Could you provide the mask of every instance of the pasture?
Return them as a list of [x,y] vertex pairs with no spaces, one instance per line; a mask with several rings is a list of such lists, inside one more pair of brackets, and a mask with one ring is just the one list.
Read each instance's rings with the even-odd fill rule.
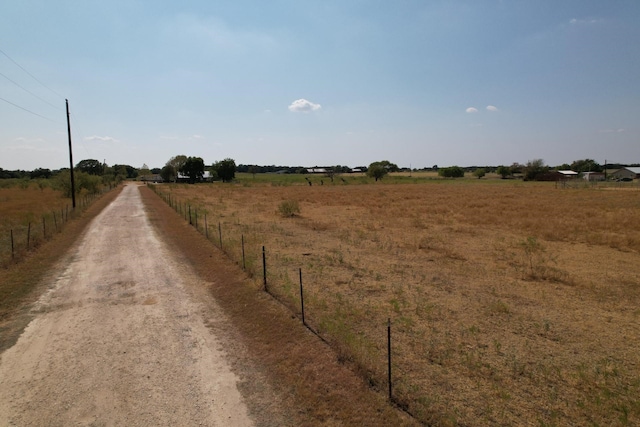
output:
[[[220,229],[224,251],[241,264],[241,238],[245,238],[245,263],[258,288],[262,282],[261,247],[266,246],[269,290],[299,314],[298,268],[302,269],[305,286],[305,313],[308,323],[335,348],[341,360],[352,364],[373,387],[386,391],[386,324],[391,318],[393,341],[394,400],[421,421],[433,425],[596,425],[619,426],[640,424],[640,227],[640,191],[637,185],[611,187],[556,188],[555,184],[494,180],[443,180],[400,175],[374,184],[360,177],[315,180],[311,187],[299,177],[275,179],[245,175],[234,184],[158,185],[157,190],[198,214],[201,228],[206,213],[211,241],[218,242]],[[281,215],[283,201],[297,203],[301,213],[290,217]]]
[[[53,189],[46,180],[28,181],[29,180],[20,181],[6,180],[0,188],[0,265],[6,265],[14,259],[20,259],[28,249],[32,249],[59,230],[68,215],[71,202],[69,198],[64,198],[61,191]],[[13,234],[13,241],[14,250],[12,256],[11,234]]]

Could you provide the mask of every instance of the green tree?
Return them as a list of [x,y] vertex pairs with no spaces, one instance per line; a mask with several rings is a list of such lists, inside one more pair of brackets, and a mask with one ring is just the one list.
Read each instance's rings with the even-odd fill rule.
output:
[[389,162],[388,160],[384,160],[379,162],[388,172],[397,172],[400,170],[397,164]]
[[166,165],[172,166],[175,171],[181,171],[182,168],[187,160],[187,156],[183,155],[178,155],[173,157],[167,161]]
[[549,167],[545,165],[543,159],[535,159],[527,162],[527,163],[523,168],[524,176],[524,180],[527,181],[532,180],[536,180],[540,176],[549,171]]
[[171,182],[175,181],[176,176],[176,172],[175,168],[171,165],[170,164],[166,164],[160,171],[160,175],[165,182]]
[[236,169],[236,165],[234,160],[230,158],[225,159],[217,162],[213,164],[213,169],[219,178],[224,182],[231,182],[235,177]]
[[189,182],[193,184],[197,181],[201,181],[204,174],[204,162],[202,158],[198,157],[188,157],[182,166],[180,172],[185,175],[189,178]]
[[501,177],[502,179],[506,179],[508,176],[512,175],[511,169],[508,167],[502,165],[498,167],[497,166],[496,173],[497,173],[502,176]]
[[114,172],[116,176],[122,176],[124,180],[125,179],[135,179],[138,175],[138,171],[133,167],[129,165],[121,165],[117,164],[112,166]]
[[585,159],[583,160],[576,160],[571,164],[570,169],[576,172],[602,172],[603,168],[600,164],[591,159]]
[[451,167],[440,168],[438,171],[438,175],[447,178],[455,178],[464,177],[464,169],[458,166],[449,166]]
[[473,172],[474,176],[475,176],[479,179],[485,176],[486,174],[486,170],[483,168],[478,168]]
[[150,175],[151,173],[151,172],[149,168],[145,162],[139,170],[139,175],[142,176]]
[[[74,174],[75,188],[76,194],[80,194],[83,190],[87,193],[97,193],[100,191],[102,184],[102,179],[98,176],[89,174],[82,171],[76,171]],[[68,169],[65,169],[55,176],[54,183],[54,188],[61,190],[65,197],[71,198],[71,192],[70,173]]]
[[366,175],[371,178],[374,178],[376,182],[377,181],[382,179],[386,174],[387,176],[388,170],[380,163],[382,162],[375,162],[370,164],[367,170]]
[[75,170],[85,172],[91,175],[102,175],[104,171],[104,167],[103,163],[99,162],[98,160],[92,159],[81,160],[75,167]]
[[521,174],[524,168],[524,166],[516,162],[514,162],[510,167],[510,171],[512,175],[519,174]]
[[51,177],[52,173],[50,169],[36,168],[30,173],[30,177],[31,179],[35,179],[42,178],[47,179]]

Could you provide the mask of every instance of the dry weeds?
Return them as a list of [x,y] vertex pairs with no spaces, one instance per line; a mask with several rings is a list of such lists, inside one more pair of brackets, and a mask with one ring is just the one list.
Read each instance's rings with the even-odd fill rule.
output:
[[[213,184],[159,186],[164,193],[207,218],[210,235],[217,240],[219,223],[225,252],[241,265],[241,236],[245,237],[246,269],[261,281],[261,246],[266,245],[270,289],[295,312],[299,312],[298,267],[304,271],[306,320],[334,345],[342,360],[353,364],[374,388],[385,390],[386,319],[392,318],[394,342],[395,399],[421,421],[433,425],[632,425],[640,423],[640,354],[639,350],[640,242],[640,192],[591,189],[559,189],[550,184],[468,182],[455,184],[436,182],[413,185],[246,186]],[[301,213],[286,219],[277,212],[282,201],[298,201]]]

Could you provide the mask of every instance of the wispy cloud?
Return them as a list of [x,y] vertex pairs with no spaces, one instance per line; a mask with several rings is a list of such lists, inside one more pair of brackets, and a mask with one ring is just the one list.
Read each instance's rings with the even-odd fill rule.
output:
[[599,19],[587,18],[589,19],[583,19],[573,18],[568,22],[572,25],[584,25],[595,24],[601,22],[601,20]]
[[498,108],[492,105],[488,105],[487,107],[486,105],[486,110],[493,112],[495,112],[499,111]]
[[14,140],[17,142],[26,143],[34,143],[45,142],[45,140],[41,138],[30,138],[22,137],[18,137]]
[[289,105],[288,109],[293,112],[299,112],[306,113],[319,110],[323,107],[319,104],[314,103],[305,99],[299,99],[294,101]]
[[108,136],[99,136],[95,135],[93,136],[86,137],[85,136],[84,141],[90,141],[109,142],[119,142],[118,140],[112,137]]
[[625,132],[625,129],[621,128],[617,129],[605,129],[598,131],[601,133],[621,133]]
[[478,109],[474,107],[470,107],[466,109],[466,113],[477,113],[478,111]]

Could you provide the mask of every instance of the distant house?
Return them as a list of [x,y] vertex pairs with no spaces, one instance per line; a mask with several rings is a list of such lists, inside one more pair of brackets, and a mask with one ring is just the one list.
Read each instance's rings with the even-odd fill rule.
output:
[[325,174],[328,172],[326,168],[309,168],[305,170],[308,172],[306,173],[315,174]]
[[144,175],[140,177],[140,180],[144,182],[162,183],[165,180],[159,175],[161,174],[150,174],[148,175]]
[[[176,182],[181,183],[189,182],[189,176],[181,173],[179,171],[178,175],[177,173]],[[209,182],[213,181],[213,178],[210,171],[204,171],[204,173],[202,179],[197,182]]]
[[540,181],[565,181],[577,178],[579,174],[577,172],[569,170],[550,170],[550,171],[540,174],[536,176],[535,180]]
[[640,167],[625,167],[614,172],[610,175],[614,179],[636,179],[640,178]]
[[605,174],[602,172],[583,172],[582,176],[584,180],[592,182],[599,181],[604,181],[605,179]]
[[572,170],[558,170],[557,172],[565,179],[569,179],[576,178],[579,176],[579,173]]

